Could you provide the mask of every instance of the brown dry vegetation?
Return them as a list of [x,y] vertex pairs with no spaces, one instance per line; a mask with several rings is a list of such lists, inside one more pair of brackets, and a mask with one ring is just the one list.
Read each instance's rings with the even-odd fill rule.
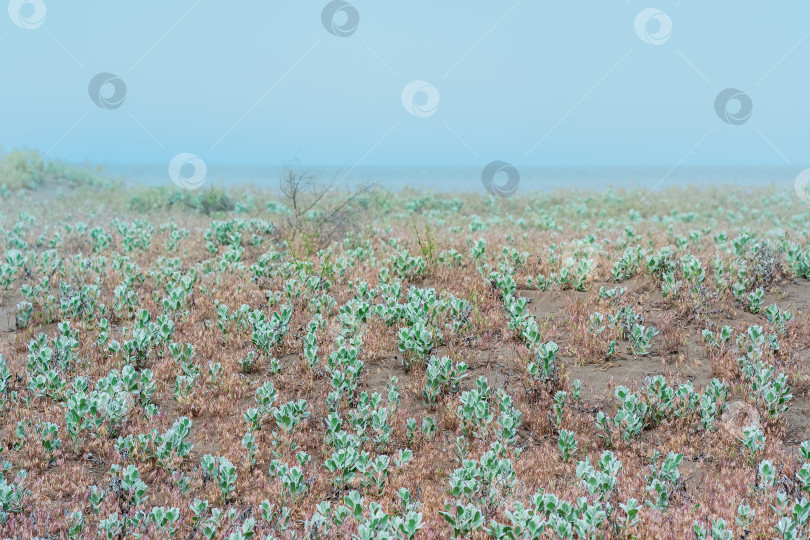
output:
[[[516,502],[529,507],[538,490],[575,503],[579,497],[596,502],[577,476],[577,461],[597,462],[607,447],[595,424],[597,412],[616,415],[618,385],[644,396],[645,377],[664,375],[671,386],[688,381],[700,392],[716,377],[728,385],[728,398],[710,430],[701,425],[699,413],[653,421],[629,441],[615,435],[611,449],[622,464],[613,493],[601,503],[608,513],[595,534],[607,538],[693,538],[695,521],[707,527],[721,517],[735,538],[774,537],[783,511],[776,507],[780,491],[791,501],[802,499],[800,443],[810,437],[807,366],[810,361],[810,281],[787,252],[793,243],[807,254],[807,207],[774,190],[711,189],[659,192],[552,193],[505,200],[412,193],[365,192],[350,221],[340,221],[341,236],[320,252],[295,220],[265,209],[273,195],[250,190],[230,194],[236,209],[204,216],[195,205],[167,204],[170,193],[89,192],[79,186],[47,201],[35,193],[14,193],[0,200],[3,253],[18,249],[26,259],[0,296],[0,350],[10,372],[0,414],[0,458],[11,465],[3,477],[10,484],[21,469],[27,471],[21,504],[7,508],[0,532],[3,537],[66,537],[74,520],[65,516],[82,511],[85,537],[94,537],[100,521],[114,515],[123,521],[161,506],[179,508],[177,538],[202,537],[213,506],[224,510],[212,537],[229,537],[253,517],[257,537],[352,536],[362,520],[349,517],[341,524],[313,526],[316,505],[327,500],[334,511],[352,489],[363,495],[366,520],[372,501],[393,518],[403,512],[397,490],[408,488],[424,523],[416,538],[447,538],[453,532],[440,513],[457,498],[449,493],[449,477],[461,464],[455,448],[458,436],[468,441],[468,459],[478,460],[497,438],[499,389],[511,396],[521,416],[514,443],[507,443],[502,455],[514,467],[514,485],[496,492],[494,501],[474,500],[486,521],[471,536],[483,537],[492,519],[506,525]],[[156,389],[150,401],[136,397],[118,430],[106,424],[82,434],[77,445],[68,433],[66,414],[74,377],[86,377],[92,390],[98,380],[133,360],[98,343],[100,319],[110,321],[109,341],[127,342],[141,310],[173,319],[174,332],[135,367],[151,371]],[[389,413],[390,439],[386,444],[364,441],[360,450],[393,458],[382,490],[364,484],[361,473],[342,486],[324,465],[334,452],[326,436],[332,386],[327,357],[338,349],[340,334],[362,337],[359,357],[363,366],[354,395],[342,394],[336,410],[349,434],[361,393],[378,393]],[[380,300],[381,281],[402,283],[402,304],[411,286],[466,300],[469,310],[458,320],[445,311],[432,323],[441,328],[444,339],[428,353],[470,366],[459,388],[443,392],[434,406],[422,399],[427,377],[424,359],[398,349],[402,318],[389,325],[373,309]],[[786,412],[769,419],[741,375],[738,358],[744,355],[736,338],[755,324],[778,336],[779,350],[766,352],[766,360],[788,379],[792,396]],[[543,341],[557,343],[556,374],[548,381],[533,380],[526,371],[533,353],[510,323],[502,293],[493,284],[491,272],[514,273],[516,298],[527,298]],[[59,321],[68,321],[79,337],[70,369],[57,370],[67,387],[51,396],[33,391],[29,343],[41,333],[56,339]],[[116,438],[168,430],[180,416],[191,419],[190,452],[165,466],[152,456],[117,451]],[[253,344],[251,326],[231,320],[221,332],[217,307],[222,304],[233,314],[243,304],[270,316],[284,305],[293,307],[287,333],[267,352]],[[645,257],[671,245],[673,261],[692,254],[705,269],[705,279],[693,291],[685,282],[677,292],[663,296],[661,275],[648,270]],[[277,392],[276,406],[304,398],[309,416],[287,435],[270,413],[253,430],[242,416],[254,406],[257,388],[270,381]],[[494,416],[483,437],[466,436],[458,412],[462,393],[475,387],[479,376],[487,379]],[[679,479],[670,486],[668,508],[648,507],[650,464],[655,454],[682,453]],[[646,353],[634,354],[620,325],[607,322],[624,305],[658,331]],[[558,275],[569,257],[593,260],[581,290],[554,283],[545,290],[527,287],[527,277]],[[366,320],[347,332],[337,311],[353,298],[361,280],[377,293]],[[293,500],[269,471],[274,458],[292,467],[302,450],[311,457],[302,467],[305,491]],[[149,498],[134,506],[110,474],[112,465],[136,465]],[[325,293],[334,299],[317,330],[318,364],[312,369],[304,356],[304,340],[315,314],[309,301]],[[207,478],[200,466],[205,455],[227,458],[236,468],[235,488],[224,499],[216,480]],[[198,376],[188,396],[175,391],[183,368],[168,350],[169,343],[192,344]],[[733,293],[731,267],[745,261],[747,293],[764,288],[763,310],[755,315]],[[765,434],[765,448],[752,458],[741,444],[742,428],[758,418]],[[618,282],[611,271],[627,247],[641,247],[645,253],[636,269]],[[98,285],[97,306],[72,312],[60,303],[87,285]],[[46,421],[56,425],[62,445],[49,456],[34,429]],[[141,525],[118,530],[124,536],[164,537],[170,533],[144,518]],[[764,308],[773,304],[794,314],[781,335],[766,318]],[[564,462],[557,445],[562,429],[574,432],[578,446],[574,458]],[[185,276],[193,281],[178,310],[167,309],[164,300]],[[700,333],[729,325],[734,336],[720,347],[709,347]],[[126,281],[135,298],[135,314],[117,306],[115,289]],[[620,505],[633,497],[640,503],[639,522],[625,527]],[[398,273],[392,256],[405,253],[424,262],[424,268]],[[770,459],[777,471],[774,485],[760,488],[757,464]],[[560,423],[555,423],[551,406],[559,389],[569,394]],[[289,523],[262,514],[262,501],[289,510]],[[735,254],[732,241],[746,231],[758,250]],[[744,527],[734,522],[740,503],[755,509],[753,521]],[[727,286],[718,285],[712,272],[714,259],[725,262]],[[255,464],[250,464],[242,439],[249,430],[255,435]],[[190,505],[196,499],[209,501],[209,511],[196,522]],[[426,416],[434,419],[438,433],[427,438],[418,428]],[[400,403],[389,403],[388,384],[393,376],[399,381]],[[90,502],[91,485],[106,492],[97,513]],[[414,452],[411,461],[399,468],[392,461],[402,448]],[[615,301],[599,296],[600,287],[627,289]],[[591,315],[604,314],[604,333],[591,332]],[[486,241],[486,257],[475,259],[471,250],[479,238]],[[444,264],[440,252],[457,250],[460,264]],[[209,381],[208,365],[222,364],[221,381]],[[31,322],[20,319],[21,302],[31,300]],[[329,280],[329,287],[306,288],[307,277]],[[254,352],[256,363],[246,371],[239,361]],[[262,268],[251,268],[270,252],[278,254]],[[505,258],[504,246],[529,257]],[[416,419],[416,433],[408,437],[407,419]],[[574,400],[574,381],[581,381],[582,397]],[[50,249],[59,257],[51,267],[45,262]],[[446,325],[463,318],[465,323],[455,330]],[[157,408],[150,418],[145,408],[149,401]],[[713,239],[723,230],[729,240]]]

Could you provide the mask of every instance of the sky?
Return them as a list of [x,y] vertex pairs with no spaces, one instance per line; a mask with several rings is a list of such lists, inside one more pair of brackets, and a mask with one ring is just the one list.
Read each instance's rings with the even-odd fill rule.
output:
[[661,1],[651,5],[637,0],[547,1],[375,1],[327,2],[322,0],[225,2],[213,0],[187,0],[124,2],[77,0],[10,0],[8,17],[0,11],[0,144],[6,150],[25,146],[61,159],[99,163],[168,163],[176,154],[192,154],[211,164],[278,164],[291,161],[347,167],[361,166],[440,165],[481,166],[498,159],[519,167],[686,166],[794,165],[810,163],[810,102],[806,94],[810,79],[810,2]]

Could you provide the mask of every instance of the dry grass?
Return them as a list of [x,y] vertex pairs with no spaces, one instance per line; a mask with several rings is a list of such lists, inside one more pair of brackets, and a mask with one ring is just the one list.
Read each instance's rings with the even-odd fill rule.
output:
[[[10,371],[0,418],[1,459],[10,463],[5,480],[27,470],[20,507],[8,506],[0,530],[2,537],[65,537],[80,510],[88,538],[111,516],[132,519],[157,507],[178,508],[177,538],[202,537],[213,506],[224,510],[212,538],[238,534],[248,517],[256,520],[256,535],[297,538],[305,534],[343,537],[356,534],[374,501],[392,518],[403,511],[396,492],[406,487],[418,504],[424,525],[416,538],[447,538],[453,532],[440,514],[451,501],[449,478],[458,467],[457,436],[467,440],[469,459],[479,460],[497,437],[499,389],[512,397],[521,417],[516,439],[503,450],[515,471],[515,484],[491,500],[475,499],[486,520],[509,524],[507,513],[540,491],[574,503],[579,497],[596,504],[577,476],[577,463],[588,457],[594,465],[607,448],[594,424],[598,412],[617,413],[616,386],[643,392],[645,376],[664,374],[671,385],[689,380],[699,392],[716,376],[729,385],[728,403],[761,418],[766,444],[752,461],[740,443],[741,419],[719,414],[712,430],[703,428],[697,414],[655,420],[629,441],[616,437],[610,449],[622,463],[614,491],[600,504],[609,513],[593,534],[607,538],[692,538],[694,524],[724,519],[734,538],[776,537],[777,493],[801,500],[799,443],[807,438],[810,285],[787,254],[792,242],[806,251],[808,208],[773,190],[672,190],[648,198],[641,192],[586,194],[563,192],[508,200],[412,193],[395,195],[368,192],[347,219],[335,224],[342,236],[327,245],[289,230],[290,221],[265,209],[276,198],[266,193],[234,195],[235,211],[202,214],[189,205],[152,204],[141,214],[129,202],[139,195],[116,190],[94,196],[78,187],[45,203],[38,194],[12,194],[1,200],[3,253],[17,248],[26,260],[0,295],[0,350]],[[110,322],[109,340],[130,341],[138,319],[118,304],[122,283],[133,293],[135,311],[173,319],[173,335],[151,347],[149,358],[137,368],[150,370],[155,384],[153,417],[137,397],[118,430],[108,424],[84,432],[78,445],[69,437],[66,414],[72,379],[85,376],[90,385],[132,361],[98,342],[101,318]],[[362,485],[362,474],[342,486],[324,466],[333,453],[327,430],[332,386],[327,357],[339,348],[339,335],[362,337],[359,359],[364,363],[353,398],[344,393],[337,407],[345,431],[356,434],[360,392],[379,393],[391,427],[389,443],[364,442],[360,450],[393,458],[383,489]],[[394,256],[406,253],[425,262],[422,271],[402,273],[402,304],[410,286],[450,294],[470,306],[461,317],[445,311],[429,322],[444,335],[430,354],[465,362],[470,368],[458,391],[443,392],[434,406],[422,400],[428,375],[423,361],[397,349],[404,318],[389,325],[373,310],[381,297],[380,284],[398,281]],[[775,352],[766,352],[765,359],[789,380],[793,396],[787,412],[769,420],[741,376],[736,338],[754,324],[777,333],[763,312],[770,303],[794,312]],[[532,299],[526,310],[536,319],[543,342],[557,342],[558,378],[548,383],[532,381],[526,370],[532,353],[510,324],[501,292],[493,286],[488,272],[507,269],[514,270],[518,296]],[[68,321],[79,337],[70,367],[55,369],[68,386],[56,395],[38,395],[31,387],[30,342],[43,332],[49,339],[59,336],[58,321]],[[121,455],[115,438],[167,431],[183,415],[191,420],[190,453],[166,465],[140,451]],[[244,304],[269,316],[286,304],[293,308],[287,334],[266,352],[253,343],[249,318],[232,319],[223,335],[218,324],[218,305],[227,305],[231,316]],[[269,380],[277,392],[276,406],[304,398],[309,416],[289,435],[270,414],[253,430],[242,416],[255,405],[256,390]],[[664,298],[661,275],[648,270],[646,257],[670,245],[674,261],[691,254],[701,262],[706,278],[694,291],[685,283]],[[462,392],[474,388],[478,376],[488,380],[494,417],[483,438],[466,436],[458,413]],[[670,486],[668,508],[646,506],[652,453],[682,453],[679,479]],[[659,329],[648,353],[634,356],[627,336],[607,319],[622,306],[630,307],[644,324]],[[559,275],[568,256],[593,260],[581,291],[555,282],[545,292],[526,288],[526,277]],[[346,518],[342,525],[312,526],[316,505],[326,500],[334,511],[352,489],[364,496],[364,519]],[[269,470],[274,459],[292,466],[301,450],[311,457],[302,468],[304,491],[293,499]],[[311,369],[303,351],[313,311],[310,300],[326,292],[334,300],[317,331],[318,364]],[[352,300],[362,280],[378,294],[366,319],[347,330],[338,310]],[[206,454],[227,458],[237,470],[234,489],[224,500],[219,485],[204,474],[200,462]],[[136,465],[149,498],[136,506],[112,478],[111,465]],[[185,368],[200,371],[190,395],[175,392],[184,368],[170,353],[169,343],[192,344],[195,356]],[[751,274],[747,289],[764,288],[763,311],[754,315],[731,293],[732,284],[745,269]],[[611,270],[629,246],[646,250],[632,276],[617,283]],[[97,285],[96,307],[71,312],[68,300],[75,290]],[[34,428],[48,421],[57,426],[62,447],[48,454]],[[119,536],[167,537],[168,531],[144,519],[142,526],[125,525]],[[574,432],[579,447],[568,463],[559,456],[558,438],[562,428]],[[700,332],[730,326],[735,337],[716,349],[705,344]],[[778,472],[774,486],[758,489],[757,465],[771,459]],[[634,497],[641,503],[638,523],[625,527],[619,505]],[[746,231],[762,249],[735,254],[732,241]],[[420,427],[427,416],[435,420],[436,435],[408,434],[409,417]],[[175,311],[164,302],[185,278],[192,283]],[[552,416],[554,394],[561,389],[569,394],[559,425]],[[753,521],[744,527],[734,523],[740,503],[755,509]],[[289,522],[262,513],[262,501],[289,510]],[[712,270],[715,260],[724,262],[728,286],[718,286]],[[190,506],[196,499],[209,501],[209,511],[197,522]],[[389,403],[387,386],[392,376],[399,380],[400,403]],[[401,468],[392,464],[400,449],[411,449],[414,458]],[[255,435],[255,464],[241,442],[249,430]],[[461,257],[459,266],[441,264],[444,250],[456,250]],[[486,260],[475,259],[470,250],[479,239],[486,240]],[[96,512],[91,503],[91,485],[107,492]],[[600,287],[627,289],[615,301],[599,295]],[[592,313],[603,313],[605,332],[592,334]],[[501,253],[504,246],[529,255],[518,263]],[[207,380],[210,363],[222,364],[220,382]],[[252,351],[258,359],[248,372],[239,364]],[[31,301],[32,321],[22,319],[23,301]],[[582,398],[572,399],[574,379],[581,381]],[[330,286],[307,286],[309,278],[328,280]],[[23,445],[15,432],[19,425],[27,437]],[[106,208],[88,213],[102,197]],[[727,242],[712,239],[724,230]],[[407,370],[402,355],[414,361]]]

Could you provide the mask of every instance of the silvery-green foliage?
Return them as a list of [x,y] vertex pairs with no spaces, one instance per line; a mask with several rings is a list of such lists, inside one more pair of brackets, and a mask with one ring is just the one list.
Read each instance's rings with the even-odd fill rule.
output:
[[392,410],[392,412],[396,412],[399,406],[401,400],[400,395],[399,379],[395,376],[392,376],[389,380],[387,387],[387,394],[388,402]]
[[558,345],[552,341],[538,345],[532,349],[532,359],[529,363],[527,368],[530,376],[535,380],[539,382],[545,382],[553,379],[556,373],[555,356],[559,349]]
[[494,414],[491,409],[489,399],[491,395],[491,391],[484,377],[479,377],[476,382],[476,388],[463,392],[460,397],[460,404],[456,410],[457,415],[462,422],[462,428],[465,434],[481,438],[485,435],[488,426],[494,418]]
[[702,427],[707,430],[711,430],[714,425],[716,418],[724,412],[728,395],[728,386],[723,382],[714,378],[704,391],[700,399],[701,419]]
[[622,467],[622,462],[616,458],[612,451],[605,451],[602,454],[598,463],[599,471],[592,465],[588,456],[584,461],[578,462],[576,472],[583,484],[590,493],[598,495],[599,500],[603,500],[611,492],[616,488],[617,476]]
[[74,446],[76,450],[83,440],[81,436],[84,431],[97,432],[100,427],[105,425],[107,437],[113,438],[117,436],[122,424],[135,404],[136,398],[145,404],[153,393],[155,388],[151,371],[145,370],[138,374],[129,366],[125,366],[123,375],[115,370],[110,371],[107,376],[99,380],[91,392],[87,379],[80,377],[74,379],[71,393],[66,404],[66,425],[69,436],[74,439]]
[[8,388],[8,382],[11,378],[11,374],[6,361],[2,354],[0,354],[0,412],[7,401],[9,397]]
[[616,287],[609,289],[604,286],[600,286],[598,293],[599,298],[606,300],[612,303],[616,302],[626,293],[626,289],[622,287]]
[[314,370],[319,361],[318,357],[317,330],[317,323],[310,322],[307,328],[307,332],[304,337],[303,342],[304,357],[310,369]]
[[117,512],[110,515],[106,518],[100,521],[98,526],[99,528],[99,536],[108,540],[112,540],[119,537],[123,529],[124,525]]
[[481,457],[479,461],[466,459],[462,461],[462,466],[454,470],[449,479],[450,488],[449,493],[456,498],[492,507],[502,497],[510,493],[516,481],[516,475],[511,461],[505,457],[500,457],[505,448],[499,442],[494,442],[491,446]]
[[512,446],[516,443],[517,430],[521,423],[521,419],[522,413],[515,408],[513,398],[500,388],[497,393],[499,402],[498,431],[497,435],[499,440],[506,446]]
[[305,494],[308,488],[308,483],[305,479],[303,473],[302,468],[298,466],[289,466],[275,458],[271,463],[269,471],[270,475],[278,479],[282,484],[284,496],[286,501],[293,502]]
[[612,419],[602,411],[598,411],[596,416],[595,425],[599,432],[598,435],[605,443],[607,447],[610,447],[612,443]]
[[220,362],[213,362],[209,361],[207,367],[206,374],[207,372],[207,381],[210,386],[216,387],[220,385],[223,378],[224,370]]
[[49,422],[43,422],[35,426],[35,432],[39,438],[47,456],[52,455],[54,451],[62,447],[62,442],[58,435],[58,427],[56,424]]
[[34,307],[32,303],[27,301],[22,301],[16,305],[16,321],[19,328],[23,329],[28,328],[31,323],[33,317]]
[[[512,295],[514,286],[512,282],[508,284],[498,282],[501,287],[507,287],[510,292],[503,295],[504,307],[507,313],[510,317],[509,324],[509,328],[516,331],[520,331],[526,323],[526,319],[530,318],[531,316],[527,309],[528,300],[522,297],[516,298]],[[493,272],[493,275],[500,276],[500,274]],[[510,275],[507,279],[512,279]]]
[[504,246],[501,253],[498,257],[499,260],[504,262],[515,268],[519,268],[525,264],[529,256],[529,252],[521,252],[511,246]]
[[413,456],[413,451],[409,449],[404,449],[400,448],[397,453],[394,457],[393,461],[395,465],[398,469],[402,469],[412,460]]
[[637,324],[633,326],[629,336],[631,342],[633,355],[643,356],[649,353],[653,338],[660,332],[652,326],[647,327]]
[[614,393],[619,402],[619,408],[614,418],[613,423],[619,430],[625,440],[628,441],[640,433],[647,424],[647,417],[649,410],[648,405],[638,396],[630,392],[629,389],[623,386],[619,386]]
[[718,518],[711,522],[711,526],[708,530],[696,521],[693,526],[693,529],[698,540],[707,540],[711,537],[711,540],[731,540],[734,538],[732,530],[726,528],[726,521],[722,518]]
[[439,513],[451,527],[453,531],[454,538],[459,538],[466,537],[471,533],[480,529],[484,525],[485,519],[484,514],[472,503],[465,505],[458,501],[453,504],[445,504],[445,511],[440,511]]
[[389,261],[389,267],[394,275],[401,279],[413,279],[420,276],[424,273],[427,263],[421,256],[413,257],[408,252],[403,250],[390,257]]
[[576,454],[578,444],[576,440],[574,432],[564,429],[560,431],[558,439],[558,448],[563,460],[567,462]]
[[759,288],[754,291],[748,294],[747,298],[749,303],[749,310],[753,313],[759,313],[762,308],[764,296],[764,290],[761,288]]
[[640,261],[644,254],[644,250],[639,247],[635,248],[627,247],[624,252],[621,258],[614,263],[611,272],[613,279],[618,282],[631,278],[635,273],[639,267]]
[[422,434],[426,440],[432,440],[438,432],[438,429],[434,420],[432,416],[427,416],[423,418],[420,429]]
[[774,303],[766,308],[765,313],[767,319],[777,330],[781,334],[785,334],[787,323],[793,319],[793,313],[790,311],[781,311],[779,307]]
[[238,360],[238,363],[242,372],[246,374],[250,374],[252,372],[257,360],[256,352],[250,350],[246,355]]
[[572,399],[576,401],[580,400],[582,393],[581,382],[579,379],[575,379],[572,383]]
[[568,395],[566,391],[560,390],[554,394],[552,406],[552,418],[554,425],[559,430],[564,419],[565,407]]
[[146,494],[147,486],[140,477],[140,473],[137,466],[132,464],[124,468],[116,464],[112,464],[110,471],[111,478],[109,491],[130,502],[133,506],[137,506],[145,502],[149,498]]
[[547,291],[552,287],[553,281],[541,273],[536,276],[528,276],[526,279],[526,285],[527,289],[536,289],[542,291]]
[[371,411],[372,429],[375,433],[374,440],[377,448],[384,448],[388,443],[393,429],[389,421],[389,412],[387,408],[382,407]]
[[748,504],[741,503],[737,508],[737,516],[735,519],[736,524],[743,529],[748,529],[752,522],[756,512]]
[[646,502],[647,505],[662,511],[668,507],[670,495],[677,484],[680,477],[680,472],[678,468],[683,458],[683,455],[670,452],[659,468],[656,468],[654,461],[657,460],[657,451],[656,455],[650,466],[651,472],[647,477],[647,491],[650,497]]
[[78,540],[81,536],[84,530],[85,525],[84,516],[81,510],[77,510],[70,513],[67,517],[68,528],[67,535],[70,540]]
[[297,401],[292,401],[281,405],[272,409],[272,413],[277,425],[286,433],[291,433],[305,420],[311,415],[308,409],[308,402],[302,398]]
[[254,467],[256,460],[255,456],[256,446],[255,436],[253,432],[249,431],[245,433],[245,434],[241,442],[247,453],[246,460],[250,471]]
[[771,460],[762,460],[758,467],[758,487],[766,489],[774,485],[776,477],[776,468]]
[[63,372],[72,370],[73,358],[73,351],[79,344],[72,335],[63,334],[49,343],[46,334],[40,334],[29,342],[26,372],[29,379],[28,388],[35,396],[47,395],[53,399],[62,399],[62,395],[67,383],[63,377]]
[[32,493],[24,485],[28,475],[26,469],[21,469],[17,474],[14,482],[8,482],[4,475],[0,475],[0,524],[6,523],[10,514],[23,512],[24,499]]
[[799,534],[799,530],[795,521],[791,517],[783,516],[774,527],[775,529],[780,535],[783,540],[797,540],[800,538]]
[[618,504],[624,514],[624,518],[622,523],[622,527],[626,529],[635,525],[640,521],[640,517],[638,515],[641,507],[639,502],[634,498],[629,498],[626,503]]
[[764,346],[766,341],[766,337],[760,326],[751,326],[746,333],[739,336],[737,340],[739,348],[744,351],[745,356],[739,357],[737,361],[744,379],[757,403],[770,419],[777,419],[788,407],[788,402],[793,398],[785,373],[776,374],[775,367],[766,360]]
[[324,461],[324,466],[333,476],[332,481],[335,486],[342,489],[345,485],[354,479],[358,471],[358,465],[361,465],[363,461],[368,460],[369,456],[368,452],[362,451],[358,451],[358,447],[353,446],[337,447],[333,454]]
[[258,348],[265,354],[269,355],[272,347],[281,342],[287,334],[292,316],[292,306],[288,305],[282,305],[279,311],[273,313],[269,321],[267,319],[264,313],[259,310],[254,310],[249,317],[252,329],[251,339],[254,346]]
[[173,507],[154,507],[146,517],[146,522],[154,527],[157,532],[173,537],[176,533],[178,528],[180,516],[179,508]]
[[764,433],[758,423],[754,423],[743,428],[743,435],[740,441],[743,447],[745,447],[750,455],[751,462],[753,463],[754,456],[764,449],[765,445],[765,438]]
[[392,525],[398,537],[407,540],[412,540],[416,535],[424,526],[422,519],[422,512],[408,511],[402,517],[397,516],[392,519]]
[[460,387],[460,383],[463,378],[467,376],[466,372],[468,368],[467,364],[463,362],[454,363],[449,357],[440,357],[432,356],[427,360],[426,371],[426,379],[425,388],[423,391],[423,398],[426,404],[431,405],[435,405],[437,398],[444,393],[449,392],[457,392]]
[[403,358],[406,368],[409,368],[412,361],[411,355],[418,360],[424,360],[430,352],[441,340],[441,335],[437,328],[430,328],[422,321],[418,321],[411,326],[401,328],[398,333],[398,345],[399,349],[403,354]]
[[448,249],[440,252],[437,260],[438,264],[448,267],[460,267],[462,263],[463,257],[459,252],[454,249]]
[[600,312],[595,312],[590,315],[589,319],[590,323],[590,333],[594,335],[599,335],[605,331],[606,327],[604,324],[604,317]]
[[219,486],[222,496],[222,503],[226,503],[235,489],[237,474],[235,466],[225,457],[216,457],[206,454],[201,461],[201,468],[204,481],[213,481]]
[[197,375],[178,375],[175,380],[174,393],[174,399],[179,402],[188,402],[194,394],[197,381]]
[[339,308],[337,318],[341,325],[341,333],[347,336],[357,334],[361,328],[367,321],[371,306],[370,304],[358,299],[352,299]]
[[90,487],[90,492],[89,501],[92,509],[95,514],[99,513],[101,505],[103,502],[106,494],[105,490],[101,489],[94,485]]
[[484,238],[480,238],[476,240],[471,249],[472,254],[474,259],[480,261],[485,260],[486,256],[486,241]]

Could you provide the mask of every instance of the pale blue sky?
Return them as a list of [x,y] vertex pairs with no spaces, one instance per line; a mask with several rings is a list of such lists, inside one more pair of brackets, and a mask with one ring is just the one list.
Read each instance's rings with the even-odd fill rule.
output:
[[[25,145],[64,159],[109,162],[167,163],[177,153],[190,151],[210,163],[276,164],[294,159],[306,164],[363,165],[482,165],[498,158],[520,166],[618,166],[779,165],[809,163],[810,3],[805,1],[759,2],[681,0],[648,4],[632,0],[554,1],[351,1],[360,18],[356,32],[344,38],[329,34],[320,21],[325,1],[246,1],[185,0],[125,2],[45,0],[47,12],[40,27],[26,31],[0,12],[0,143],[6,150]],[[715,112],[715,96],[730,86],[750,95],[754,113],[742,126],[723,123]],[[124,105],[107,111],[89,99],[88,84],[99,71],[115,74],[127,84]],[[415,79],[432,83],[441,99],[435,113],[423,118],[408,114],[401,101],[402,88]],[[671,37],[661,45],[646,44],[633,29],[637,13],[650,6],[665,12],[672,22]],[[34,5],[23,5],[23,17],[33,16]]]

